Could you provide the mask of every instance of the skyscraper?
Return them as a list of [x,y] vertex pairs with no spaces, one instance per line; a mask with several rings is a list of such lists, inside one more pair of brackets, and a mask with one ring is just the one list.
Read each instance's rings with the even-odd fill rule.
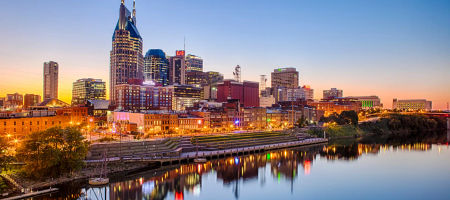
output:
[[105,100],[106,98],[106,88],[105,81],[104,83],[101,79],[83,78],[85,79],[80,79],[76,81],[73,83],[72,96],[72,105],[77,105],[84,104],[89,100]]
[[43,92],[44,100],[51,99],[57,99],[58,97],[58,72],[59,68],[58,63],[57,63],[53,61],[48,61],[50,62],[44,62],[43,79],[44,83],[43,84]]
[[299,75],[298,70],[297,72],[295,68],[279,68],[274,70],[275,71],[271,73],[271,87],[274,88],[282,87],[291,88],[298,88],[299,84]]
[[186,56],[186,71],[188,72],[195,71],[199,72],[203,72],[203,59],[197,56],[189,54],[189,55]]
[[116,85],[128,83],[129,79],[143,79],[143,73],[144,59],[142,53],[143,40],[136,27],[136,14],[135,5],[133,2],[133,13],[131,14],[124,4],[124,0],[122,0],[120,7],[119,18],[112,37],[112,49],[110,53],[110,95],[111,105],[115,105],[117,98],[115,87]]
[[176,55],[169,58],[169,84],[179,84],[181,85],[186,84],[186,74],[185,51],[183,50],[176,50]]
[[169,63],[164,52],[160,49],[152,49],[148,50],[144,58],[144,77],[146,82],[151,81],[152,81],[157,84],[159,84],[164,86],[169,85]]

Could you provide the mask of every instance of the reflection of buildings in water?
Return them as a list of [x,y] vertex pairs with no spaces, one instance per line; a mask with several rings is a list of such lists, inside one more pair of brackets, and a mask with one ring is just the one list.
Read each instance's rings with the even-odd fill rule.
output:
[[417,143],[413,144],[405,144],[401,145],[393,146],[393,150],[400,151],[426,151],[431,150],[432,146],[431,144]]

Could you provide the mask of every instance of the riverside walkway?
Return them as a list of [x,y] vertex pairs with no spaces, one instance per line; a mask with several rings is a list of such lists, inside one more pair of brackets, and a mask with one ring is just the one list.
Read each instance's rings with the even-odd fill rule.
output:
[[[287,142],[261,145],[246,147],[232,148],[220,150],[183,152],[176,156],[161,156],[161,154],[148,155],[142,156],[137,155],[133,156],[128,156],[108,158],[107,161],[112,162],[116,162],[121,160],[125,162],[157,162],[163,165],[179,164],[184,163],[192,162],[196,158],[214,159],[218,158],[222,158],[228,156],[235,156],[248,154],[262,152],[270,150],[300,146],[304,146],[324,143],[328,142],[328,139],[320,138],[311,138],[303,140]],[[104,160],[86,160],[85,163],[94,163],[101,162]]]

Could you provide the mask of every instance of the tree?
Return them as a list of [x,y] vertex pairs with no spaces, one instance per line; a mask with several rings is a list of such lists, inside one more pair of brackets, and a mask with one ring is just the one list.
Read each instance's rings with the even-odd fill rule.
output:
[[10,156],[9,156],[7,151],[10,146],[6,138],[2,137],[0,137],[0,172],[4,169],[10,160]]
[[351,124],[355,126],[358,125],[358,115],[355,111],[351,110],[349,111],[342,111],[340,115],[339,114],[340,123],[337,123],[341,125],[347,124]]
[[306,120],[304,116],[302,114],[300,119],[298,119],[297,123],[297,127],[300,128],[306,127],[305,126],[307,121]]
[[65,173],[71,173],[82,168],[84,159],[87,153],[89,144],[85,141],[83,136],[79,129],[80,128],[70,127],[63,129],[57,127],[51,128],[44,131],[31,133],[27,136],[19,147],[17,153],[18,157],[25,163],[23,170],[27,176],[32,178],[53,177],[57,177]]

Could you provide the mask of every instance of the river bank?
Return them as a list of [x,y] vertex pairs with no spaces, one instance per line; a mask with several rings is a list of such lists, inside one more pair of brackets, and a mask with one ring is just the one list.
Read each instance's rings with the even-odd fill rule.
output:
[[[163,169],[175,165],[181,164],[181,160],[185,160],[185,163],[192,163],[194,157],[202,157],[208,159],[208,160],[220,158],[227,156],[241,155],[258,152],[262,152],[270,150],[315,144],[325,143],[329,140],[318,138],[312,138],[299,141],[266,144],[268,145],[252,146],[227,149],[214,151],[186,152],[177,157],[153,159],[139,160],[121,159],[112,159],[112,161],[108,163],[107,174],[111,178],[124,176],[142,171]],[[70,174],[66,174],[58,178],[41,180],[32,180],[18,174],[11,175],[12,178],[27,192],[50,188],[51,187],[58,187],[58,185],[64,185],[71,182],[73,183],[86,184],[87,179],[91,177],[98,176],[100,172],[95,169],[99,162],[87,162],[87,164],[81,171]]]

